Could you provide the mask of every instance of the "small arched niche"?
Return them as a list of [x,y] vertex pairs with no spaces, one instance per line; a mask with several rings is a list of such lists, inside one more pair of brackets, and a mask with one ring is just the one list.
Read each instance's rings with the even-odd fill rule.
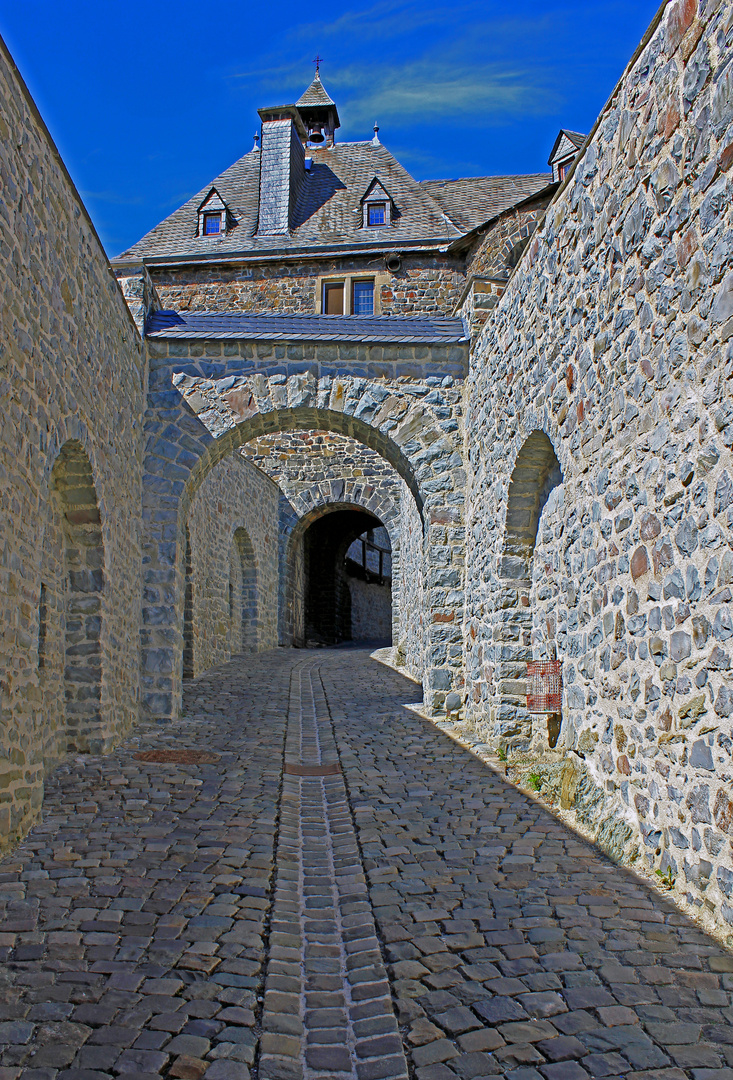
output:
[[258,643],[258,614],[257,568],[253,546],[247,530],[243,527],[238,527],[233,536],[230,559],[230,650],[232,654],[256,651]]
[[104,550],[99,508],[90,460],[81,442],[70,440],[61,448],[52,468],[49,489],[49,509],[44,538],[39,605],[38,663],[45,718],[43,756],[48,766],[69,752],[98,752],[104,745],[102,717]]
[[499,568],[499,616],[494,638],[501,644],[496,667],[500,704],[496,737],[518,749],[528,749],[536,740],[532,718],[527,709],[527,665],[533,658],[533,622],[532,595],[533,564],[541,516],[551,494],[563,481],[562,471],[551,441],[543,431],[534,431],[528,436],[517,455],[508,490],[504,542]]

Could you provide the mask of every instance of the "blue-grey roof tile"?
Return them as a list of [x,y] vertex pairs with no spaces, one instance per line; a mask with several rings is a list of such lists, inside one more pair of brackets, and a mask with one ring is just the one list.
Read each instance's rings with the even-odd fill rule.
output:
[[362,343],[423,344],[457,344],[467,341],[461,318],[431,317],[305,315],[221,313],[214,312],[182,313],[168,310],[151,313],[146,328],[146,336],[156,339],[199,339],[298,340]]

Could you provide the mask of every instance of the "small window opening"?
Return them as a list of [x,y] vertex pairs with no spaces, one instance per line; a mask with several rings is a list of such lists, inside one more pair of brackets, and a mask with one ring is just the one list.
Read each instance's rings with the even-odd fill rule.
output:
[[221,233],[221,213],[207,213],[205,212],[203,216],[203,229],[204,235],[216,235]]
[[562,182],[566,177],[572,165],[572,161],[566,161],[559,166],[559,178]]
[[385,225],[386,219],[386,203],[375,203],[368,206],[368,227],[381,226]]
[[352,284],[352,314],[357,315],[374,315],[374,280],[355,280]]
[[324,286],[324,300],[323,309],[325,314],[330,315],[344,315],[344,282],[330,283]]
[[45,668],[46,650],[47,624],[47,592],[45,583],[41,583],[40,589],[39,612],[38,647],[38,665],[39,669]]

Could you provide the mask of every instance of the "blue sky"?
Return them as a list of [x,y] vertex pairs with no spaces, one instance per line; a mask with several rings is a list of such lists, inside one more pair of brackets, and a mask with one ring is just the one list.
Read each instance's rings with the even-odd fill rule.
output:
[[340,109],[342,140],[368,138],[377,119],[382,141],[418,179],[543,171],[559,127],[588,132],[654,15],[659,0],[531,0],[428,3],[397,0],[367,4],[270,2],[161,0],[0,0],[0,29],[82,195],[110,256],[126,248],[251,147],[259,107],[295,101],[312,79],[316,51],[325,58],[321,70],[323,82]]

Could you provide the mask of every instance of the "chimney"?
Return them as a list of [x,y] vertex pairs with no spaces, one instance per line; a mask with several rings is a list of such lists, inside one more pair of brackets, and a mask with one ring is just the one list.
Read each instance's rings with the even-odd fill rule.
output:
[[305,175],[305,157],[304,144],[307,138],[307,133],[297,109],[293,104],[259,111],[262,122],[260,161],[259,206],[257,236],[280,236],[288,234],[292,226],[293,214]]

